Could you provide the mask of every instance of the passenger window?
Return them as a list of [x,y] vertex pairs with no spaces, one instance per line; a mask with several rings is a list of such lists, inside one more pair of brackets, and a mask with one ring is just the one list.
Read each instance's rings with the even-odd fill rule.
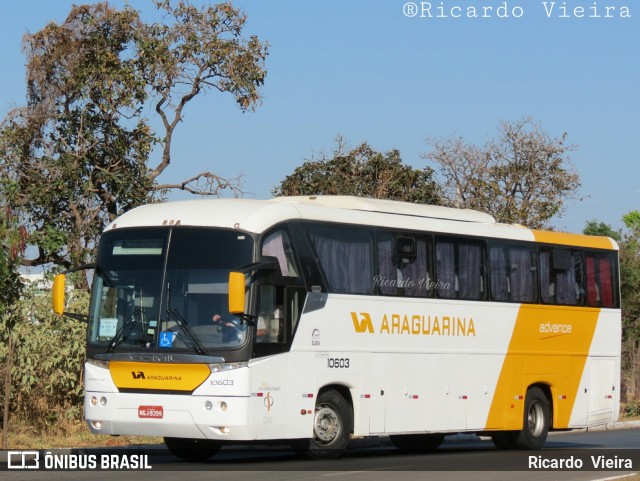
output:
[[490,245],[489,256],[491,287],[491,299],[498,301],[527,302],[534,302],[536,298],[535,280],[536,276],[535,257],[535,249],[526,246],[512,245]]
[[539,259],[540,265],[540,280],[541,298],[544,303],[553,303],[563,305],[582,305],[584,300],[584,285],[582,276],[582,256],[580,251],[563,248],[545,248],[540,249]]
[[262,256],[272,256],[277,258],[279,263],[282,275],[286,277],[298,277],[298,271],[295,262],[293,252],[289,238],[286,232],[282,230],[279,230],[265,237],[262,244]]
[[483,264],[483,248],[482,243],[476,241],[464,239],[457,240],[440,238],[436,240],[436,285],[438,296],[444,298],[453,298],[473,300],[485,299]]
[[587,252],[585,257],[586,285],[586,293],[587,305],[597,307],[616,307],[616,298],[614,293],[615,279],[615,274],[614,270],[615,260],[612,255],[599,253]]
[[428,239],[402,234],[393,235],[388,232],[380,232],[377,237],[378,273],[375,277],[375,286],[382,295],[396,296],[425,297],[432,295],[433,285],[430,275],[431,267],[431,261],[429,257]]
[[375,292],[374,285],[373,252],[373,234],[371,230],[341,225],[333,225],[309,224],[308,228],[311,240],[320,264],[325,275],[330,291],[338,293],[371,294]]

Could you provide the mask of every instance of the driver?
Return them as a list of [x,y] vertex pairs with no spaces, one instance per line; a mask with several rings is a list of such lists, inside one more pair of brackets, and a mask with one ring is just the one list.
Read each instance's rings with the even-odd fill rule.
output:
[[214,314],[212,317],[213,324],[218,326],[218,332],[222,333],[223,337],[223,342],[228,343],[237,342],[241,340],[240,332],[241,328],[240,324],[234,319],[230,320],[224,320],[220,314]]

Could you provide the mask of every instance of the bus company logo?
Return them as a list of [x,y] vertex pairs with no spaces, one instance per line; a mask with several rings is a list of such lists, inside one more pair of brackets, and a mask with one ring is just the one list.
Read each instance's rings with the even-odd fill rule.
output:
[[[476,337],[476,330],[473,318],[450,316],[436,316],[416,314],[412,315],[390,314],[384,313],[377,332],[381,334],[422,335],[460,337]],[[365,312],[358,313],[350,312],[355,332],[361,334],[374,334],[376,330],[370,314]]]
[[135,380],[141,380],[164,381],[182,381],[182,376],[160,375],[152,375],[146,374],[142,371],[131,371],[132,378]]
[[267,413],[270,413],[270,411],[274,403],[273,397],[271,396],[270,392],[267,392],[267,394],[264,398],[264,404],[267,409]]
[[539,332],[542,334],[550,334],[554,336],[546,336],[549,337],[555,337],[555,335],[559,335],[570,334],[572,333],[572,324],[559,324],[549,322],[545,323],[541,323],[539,326]]

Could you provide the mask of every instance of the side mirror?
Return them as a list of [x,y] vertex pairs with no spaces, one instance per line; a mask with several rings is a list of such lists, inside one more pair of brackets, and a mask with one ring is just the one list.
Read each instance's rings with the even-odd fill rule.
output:
[[59,315],[64,315],[65,298],[65,294],[66,274],[58,274],[54,277],[53,290],[52,289],[53,297],[53,312]]
[[240,315],[245,313],[245,274],[242,272],[233,272],[232,270],[229,274],[228,298],[229,312],[232,314]]
[[280,266],[277,257],[266,256],[262,256],[259,262],[247,265],[229,273],[228,302],[229,308],[229,312],[240,316],[245,314],[246,290],[246,274],[253,272],[271,273],[272,272],[280,272]]

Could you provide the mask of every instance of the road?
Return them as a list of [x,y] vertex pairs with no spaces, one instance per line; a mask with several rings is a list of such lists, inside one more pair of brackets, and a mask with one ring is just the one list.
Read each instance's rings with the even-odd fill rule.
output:
[[[539,480],[557,480],[578,481],[603,479],[633,472],[627,469],[619,470],[612,468],[601,471],[568,470],[559,472],[535,469],[535,462],[583,462],[583,466],[589,466],[594,462],[608,461],[614,465],[624,467],[625,459],[631,459],[634,469],[640,470],[640,427],[631,429],[602,431],[555,433],[549,436],[544,450],[535,452],[497,451],[489,439],[466,436],[446,441],[438,451],[424,455],[402,452],[383,442],[374,447],[362,447],[363,442],[357,443],[340,459],[333,461],[310,461],[297,458],[293,452],[283,447],[234,449],[225,448],[207,463],[186,463],[178,460],[161,447],[132,448],[125,450],[79,450],[67,451],[79,456],[129,456],[145,453],[152,471],[50,471],[46,470],[30,471],[24,470],[0,471],[0,479],[49,481],[60,480],[122,480],[122,476],[135,476],[135,481],[176,481],[177,475],[189,481],[225,479],[233,481],[312,480],[329,480],[380,481],[392,477],[396,480],[452,480],[496,481],[516,479],[520,481]],[[535,457],[533,467],[529,456]]]

